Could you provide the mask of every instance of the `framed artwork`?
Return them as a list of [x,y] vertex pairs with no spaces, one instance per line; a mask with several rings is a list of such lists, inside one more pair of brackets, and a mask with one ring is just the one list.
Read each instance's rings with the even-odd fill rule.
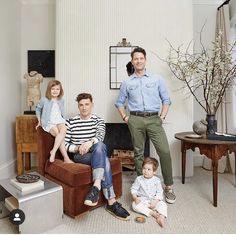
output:
[[28,50],[28,73],[30,73],[32,71],[36,71],[41,74],[44,76],[42,77],[55,77],[55,50]]
[[109,51],[109,70],[110,68],[109,74],[110,78],[109,83],[110,81],[110,89],[120,89],[120,84],[121,86],[122,81],[128,77],[126,69],[126,64],[131,60],[131,56],[130,55],[133,49],[137,47],[138,46],[110,46]]

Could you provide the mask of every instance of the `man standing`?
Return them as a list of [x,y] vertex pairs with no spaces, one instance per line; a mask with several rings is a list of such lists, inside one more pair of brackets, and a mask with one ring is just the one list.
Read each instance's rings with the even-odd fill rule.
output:
[[91,94],[86,93],[82,93],[77,96],[77,100],[78,104],[79,114],[73,118],[67,120],[66,124],[67,126],[67,131],[66,135],[65,140],[67,151],[73,154],[73,158],[74,162],[84,164],[91,165],[92,169],[93,179],[94,183],[90,191],[87,195],[85,199],[84,204],[90,206],[97,206],[98,201],[101,188],[105,197],[108,201],[108,205],[106,206],[106,210],[119,219],[124,220],[129,220],[130,214],[123,208],[121,204],[116,201],[112,181],[112,174],[111,169],[110,162],[107,156],[107,151],[106,146],[103,142],[105,134],[105,125],[104,120],[97,116],[92,113],[93,104],[93,100]]
[[[131,53],[131,61],[134,67],[134,73],[126,80],[122,84],[120,88],[120,93],[115,105],[117,108],[124,122],[127,122],[131,134],[134,147],[135,164],[137,175],[142,175],[142,165],[144,158],[144,149],[146,134],[147,133],[153,144],[157,153],[160,158],[161,168],[165,186],[165,190],[164,191],[167,203],[175,203],[176,197],[172,188],[173,183],[171,159],[168,141],[162,124],[168,112],[169,106],[171,103],[168,93],[161,75],[154,75],[146,71],[146,51],[140,47],[136,47]],[[128,102],[128,108],[130,112],[130,116],[127,115],[124,107],[127,98]]]

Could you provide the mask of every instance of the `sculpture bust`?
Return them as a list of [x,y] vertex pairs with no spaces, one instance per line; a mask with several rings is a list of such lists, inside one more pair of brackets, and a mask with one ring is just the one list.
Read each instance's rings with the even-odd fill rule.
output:
[[31,71],[30,73],[26,73],[23,78],[27,80],[27,106],[29,106],[31,111],[32,106],[36,106],[38,103],[41,97],[40,84],[43,80],[43,78],[42,74],[41,74],[36,71]]

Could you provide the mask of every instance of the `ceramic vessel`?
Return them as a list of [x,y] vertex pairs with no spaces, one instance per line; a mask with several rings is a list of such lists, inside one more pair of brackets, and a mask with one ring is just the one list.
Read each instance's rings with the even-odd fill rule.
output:
[[207,121],[203,119],[199,121],[196,121],[194,122],[192,127],[194,132],[199,135],[206,134],[207,130]]

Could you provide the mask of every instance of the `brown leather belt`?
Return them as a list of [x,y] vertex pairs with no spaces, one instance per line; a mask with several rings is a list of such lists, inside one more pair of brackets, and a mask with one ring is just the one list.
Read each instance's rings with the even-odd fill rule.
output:
[[131,116],[132,115],[144,117],[150,117],[151,116],[158,115],[158,112],[142,112],[134,111],[130,111]]

